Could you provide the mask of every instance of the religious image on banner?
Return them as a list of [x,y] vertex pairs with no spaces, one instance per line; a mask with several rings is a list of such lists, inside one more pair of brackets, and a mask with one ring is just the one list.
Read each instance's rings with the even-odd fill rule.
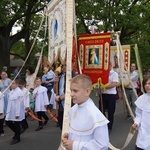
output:
[[48,27],[49,33],[48,31],[49,36],[48,56],[48,60],[50,63],[51,64],[56,63],[58,60],[58,58],[61,62],[62,64],[66,59],[66,26],[65,22],[66,18],[66,5],[65,0],[52,0],[49,4],[47,9],[48,23]]
[[92,45],[90,46],[86,46],[86,64],[85,68],[102,68],[102,58],[103,54],[102,45],[96,45],[98,46]]
[[79,35],[78,41],[79,45],[79,54],[80,64],[82,69],[82,73],[87,75],[91,77],[93,86],[97,86],[97,85],[101,84],[101,86],[106,86],[108,82],[109,69],[110,57],[110,33],[104,33],[100,34],[96,34],[84,35]]
[[[121,48],[122,46],[122,50],[119,49],[118,51],[116,46],[111,46],[110,56],[110,60],[112,63],[113,68],[119,75],[119,82],[118,86],[119,85],[121,84],[121,80],[122,79],[124,86],[128,86],[130,82],[129,79],[128,74],[130,71],[130,45],[122,45]],[[121,78],[120,73],[120,68],[123,74],[122,78]]]

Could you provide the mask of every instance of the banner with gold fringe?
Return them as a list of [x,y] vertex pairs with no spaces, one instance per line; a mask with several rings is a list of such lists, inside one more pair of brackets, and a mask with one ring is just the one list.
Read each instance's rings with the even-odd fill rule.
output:
[[91,77],[93,86],[100,84],[98,83],[100,82],[102,86],[105,86],[108,82],[109,69],[110,57],[110,37],[111,37],[110,33],[102,33],[100,34],[95,34],[83,35],[79,35],[78,39],[79,53],[80,62],[82,70],[82,73],[87,75]]
[[[72,58],[73,38],[73,14],[75,7],[74,8],[75,5],[73,0],[53,0],[49,3],[48,7],[48,11],[47,9],[49,20],[49,55],[48,53],[49,58],[49,62],[51,63],[56,62],[59,58],[62,64],[65,60],[66,62],[67,67],[66,70],[66,79],[65,98],[64,113],[63,118],[63,122],[62,137],[64,133],[68,132],[69,125],[69,121],[67,115],[67,113],[71,106],[70,87],[70,83],[72,68]],[[58,150],[65,150],[65,149],[61,140]]]

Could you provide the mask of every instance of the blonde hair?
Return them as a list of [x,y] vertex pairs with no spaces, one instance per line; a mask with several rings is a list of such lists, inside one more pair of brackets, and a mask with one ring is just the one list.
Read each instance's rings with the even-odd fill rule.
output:
[[71,79],[71,84],[74,83],[81,83],[83,88],[85,89],[93,87],[92,86],[92,82],[90,77],[86,75],[82,74],[78,74],[80,75],[77,75]]

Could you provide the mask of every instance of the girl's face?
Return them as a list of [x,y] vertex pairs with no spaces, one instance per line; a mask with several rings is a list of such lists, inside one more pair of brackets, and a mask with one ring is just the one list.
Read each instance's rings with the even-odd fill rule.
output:
[[150,80],[149,78],[145,85],[144,88],[145,86],[145,91],[148,93],[150,93]]
[[6,72],[2,72],[1,74],[1,78],[4,79],[6,79],[7,75]]

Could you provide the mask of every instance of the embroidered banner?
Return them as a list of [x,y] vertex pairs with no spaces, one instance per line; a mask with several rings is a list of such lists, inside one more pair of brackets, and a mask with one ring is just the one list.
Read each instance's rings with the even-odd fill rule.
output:
[[120,69],[121,69],[123,74],[122,79],[124,85],[126,86],[130,83],[129,78],[127,74],[127,71],[130,72],[130,45],[121,45],[122,49],[123,50],[118,49],[120,50],[117,50],[117,46],[111,46],[110,59],[110,60],[112,63],[113,68],[119,75],[119,86],[121,83]]
[[67,50],[66,41],[66,32],[67,28],[66,23],[66,1],[64,0],[52,0],[48,5],[47,7],[48,23],[49,36],[48,51],[48,60],[52,65],[55,62],[57,62],[58,58],[63,64],[66,59],[66,48]]
[[[49,21],[49,55],[48,53],[50,63],[57,62],[58,58],[59,58],[62,64],[65,60],[67,64],[66,73],[66,79],[65,98],[64,112],[63,119],[63,124],[62,135],[65,133],[67,133],[69,128],[69,119],[67,115],[67,113],[71,106],[70,89],[70,83],[72,68],[72,61],[73,37],[73,18],[76,16],[73,16],[73,14],[75,7],[74,8],[75,5],[73,0],[53,0],[49,3],[48,7]],[[58,149],[59,150],[63,150],[65,149],[63,145],[62,140]],[[73,60],[75,59],[74,57]]]
[[110,57],[110,33],[103,33],[101,34],[80,35],[78,38],[79,45],[78,43],[79,49],[79,54],[80,62],[82,70],[82,73],[87,75],[91,77],[92,79],[93,86],[98,85],[99,85],[99,81],[104,87],[108,82],[109,69]]

